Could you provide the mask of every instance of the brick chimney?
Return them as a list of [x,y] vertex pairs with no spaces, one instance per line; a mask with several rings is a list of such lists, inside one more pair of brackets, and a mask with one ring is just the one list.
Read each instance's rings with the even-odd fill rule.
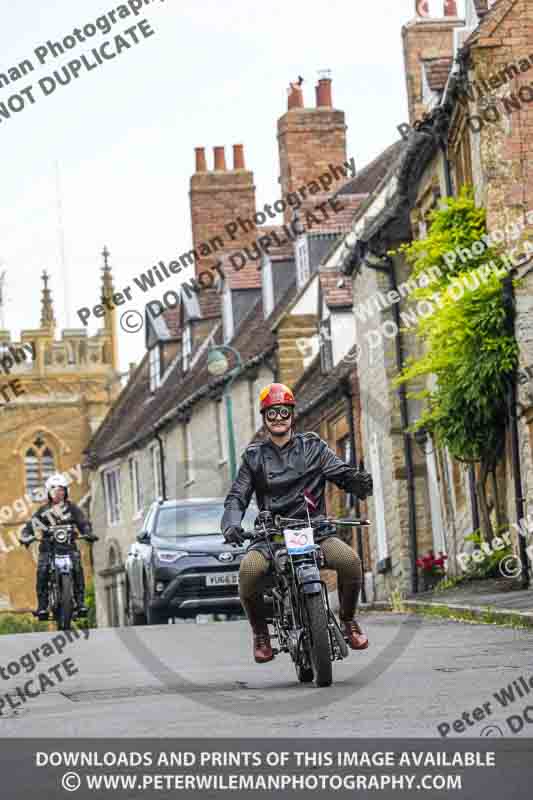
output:
[[402,32],[404,55],[404,66],[406,75],[409,117],[410,124],[423,116],[427,109],[422,102],[422,61],[429,59],[446,58],[453,58],[453,32],[455,28],[464,26],[464,21],[456,16],[457,9],[455,1],[444,0],[444,16],[440,18],[429,17],[428,0],[415,0],[415,11],[417,16],[402,28]]
[[[244,148],[242,144],[233,145],[233,169],[226,169],[225,148],[221,146],[213,147],[214,170],[207,170],[203,148],[196,148],[196,170],[190,180],[190,196],[193,248],[197,255],[195,262],[195,272],[197,276],[209,269],[229,255],[250,244],[260,235],[255,224],[256,207],[254,177],[253,172],[245,169]],[[252,261],[236,273],[243,288],[257,288],[260,284],[260,274],[256,262]],[[203,284],[209,283],[208,276],[201,279]],[[222,270],[227,274],[225,266]]]
[[[303,103],[296,103],[296,94],[295,83],[291,84],[292,92],[289,96],[288,111],[280,117],[277,124],[280,167],[280,179],[281,193],[285,195],[309,183],[330,170],[329,164],[342,165],[346,159],[346,128],[344,112],[333,108],[331,90],[331,80],[327,78],[320,78],[316,87],[316,108],[303,107]],[[285,222],[289,222],[293,216],[290,204],[285,211]],[[332,193],[335,185],[329,187]],[[297,87],[301,95],[301,87]]]

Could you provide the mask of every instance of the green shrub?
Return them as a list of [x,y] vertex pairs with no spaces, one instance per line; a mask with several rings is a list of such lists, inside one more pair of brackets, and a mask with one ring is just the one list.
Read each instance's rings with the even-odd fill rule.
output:
[[94,583],[91,579],[86,586],[85,603],[89,610],[86,619],[81,619],[77,621],[77,626],[81,628],[97,628],[96,615],[96,611],[95,590]]
[[[487,578],[503,577],[499,569],[500,563],[503,559],[513,555],[513,549],[511,545],[507,545],[503,549],[497,550],[493,550],[490,554],[483,552],[484,560],[478,563],[471,561],[468,565],[465,577],[482,579]],[[478,529],[465,537],[465,541],[473,542],[475,548],[481,548],[481,545],[485,540]]]
[[22,633],[40,632],[44,632],[48,630],[48,623],[39,621],[30,614],[22,614],[2,613],[0,616],[0,635],[6,635]]
[[459,575],[457,576],[452,576],[444,578],[437,584],[434,589],[434,593],[443,593],[451,590],[462,584],[467,579],[467,575]]

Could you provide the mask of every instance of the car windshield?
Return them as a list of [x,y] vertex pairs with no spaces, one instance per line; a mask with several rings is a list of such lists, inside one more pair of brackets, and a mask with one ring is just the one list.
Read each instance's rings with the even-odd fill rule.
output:
[[[162,537],[184,537],[216,534],[220,535],[220,523],[225,507],[221,504],[203,504],[160,508],[155,529],[155,535]],[[241,524],[245,530],[252,531],[255,518],[258,513],[256,507],[249,507]]]

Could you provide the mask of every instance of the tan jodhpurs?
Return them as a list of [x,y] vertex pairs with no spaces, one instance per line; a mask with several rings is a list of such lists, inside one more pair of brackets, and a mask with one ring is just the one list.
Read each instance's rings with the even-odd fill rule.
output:
[[[336,570],[340,610],[339,616],[342,622],[351,621],[354,617],[362,581],[362,573],[360,559],[353,549],[336,537],[329,537],[319,544],[324,555],[326,568]],[[260,551],[252,550],[246,554],[241,563],[239,577],[239,591],[241,602],[250,623],[255,632],[265,631],[267,625],[265,619],[266,613],[261,582],[270,571],[270,563]]]

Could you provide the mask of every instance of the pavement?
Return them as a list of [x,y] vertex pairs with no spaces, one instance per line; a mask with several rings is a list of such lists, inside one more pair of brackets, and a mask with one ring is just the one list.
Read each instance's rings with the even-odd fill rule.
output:
[[471,581],[441,593],[423,592],[407,599],[404,603],[405,607],[415,610],[425,607],[444,606],[452,613],[456,612],[469,613],[475,618],[483,618],[490,610],[490,615],[496,620],[506,621],[510,614],[520,623],[533,626],[533,588],[525,590],[515,588],[516,583],[508,578]]

